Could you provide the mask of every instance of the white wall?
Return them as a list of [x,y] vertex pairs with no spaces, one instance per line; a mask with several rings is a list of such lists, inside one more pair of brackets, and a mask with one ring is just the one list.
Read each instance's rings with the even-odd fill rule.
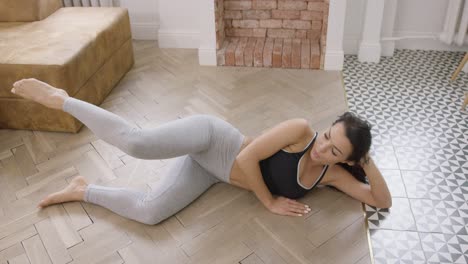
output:
[[[159,9],[157,0],[118,0],[118,5],[122,7],[126,7],[128,9],[129,13],[133,39],[157,39],[160,18],[158,9]],[[114,0],[114,5],[115,3],[116,0]]]
[[163,48],[169,47],[176,48],[199,48],[200,22],[200,16],[199,12],[200,4],[200,0],[159,0],[159,9],[160,25],[158,37],[159,46]]
[[[199,1],[187,0],[112,0],[116,3],[129,9],[133,39],[158,39],[160,47],[187,48],[200,49],[200,27],[199,9],[202,6]],[[395,0],[397,4],[395,21],[393,31],[394,37],[405,36],[438,35],[442,30],[448,1],[442,0]],[[366,4],[367,0],[347,0],[343,47],[346,54],[357,54],[362,32]],[[395,43],[396,48],[417,49],[450,50],[466,51],[467,47],[448,46],[436,39],[414,39],[410,40],[400,40]],[[382,26],[385,27],[385,18]]]
[[[395,22],[393,32],[393,37],[410,36],[428,36],[426,35],[438,36],[443,28],[446,10],[448,1],[438,0],[398,0],[397,4]],[[345,54],[357,54],[362,32],[362,27],[366,3],[366,0],[348,0],[345,21],[344,44],[344,50]],[[450,46],[443,43],[437,39],[408,39],[406,40],[400,40],[396,41],[395,45],[397,49],[415,49],[438,50],[451,50],[466,51],[467,47]],[[386,12],[384,9],[384,17]]]

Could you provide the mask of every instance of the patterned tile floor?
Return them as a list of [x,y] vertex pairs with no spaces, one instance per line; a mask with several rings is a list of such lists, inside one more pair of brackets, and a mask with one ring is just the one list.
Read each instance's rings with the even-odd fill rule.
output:
[[393,57],[383,57],[379,64],[360,63],[355,56],[346,56],[343,73],[348,102],[350,110],[367,119],[373,126],[373,144],[371,154],[384,175],[393,197],[393,206],[389,209],[377,209],[366,205],[366,211],[370,234],[374,263],[468,263],[468,110],[460,111],[464,92],[468,90],[468,74],[462,72],[454,82],[450,83],[449,79],[461,60],[464,54],[460,52],[397,50]]

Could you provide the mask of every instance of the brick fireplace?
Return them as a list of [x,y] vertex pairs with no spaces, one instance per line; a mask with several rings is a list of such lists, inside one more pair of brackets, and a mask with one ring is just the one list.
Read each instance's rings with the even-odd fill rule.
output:
[[217,66],[243,66],[306,69],[323,69],[325,51],[329,4],[328,0],[215,0],[215,9],[216,50]]

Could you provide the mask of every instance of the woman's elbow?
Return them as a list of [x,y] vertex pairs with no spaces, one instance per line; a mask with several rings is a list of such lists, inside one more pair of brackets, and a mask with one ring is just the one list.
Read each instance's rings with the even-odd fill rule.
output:
[[388,209],[392,207],[392,198],[389,198],[388,200],[381,202],[377,203],[376,206],[377,207],[383,209]]

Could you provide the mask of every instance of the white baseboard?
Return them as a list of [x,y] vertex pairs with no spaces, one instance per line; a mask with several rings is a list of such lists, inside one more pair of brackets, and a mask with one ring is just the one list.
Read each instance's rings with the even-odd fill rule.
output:
[[199,48],[198,51],[199,60],[199,64],[205,66],[216,66],[217,64],[217,58],[216,49],[207,49]]
[[443,42],[439,39],[440,32],[425,32],[403,31],[395,31],[392,37],[415,36],[434,36],[434,38],[420,39],[409,39],[397,40],[395,48],[398,49],[428,50],[449,51],[466,51],[468,48],[467,46],[448,45]]
[[[437,39],[403,39],[405,40],[385,41],[381,41],[382,47],[382,56],[392,56],[386,54],[391,50],[391,46],[394,45],[396,49],[430,50],[449,51],[467,51],[468,47],[466,46],[446,45],[441,41]],[[359,51],[360,39],[360,35],[345,35],[344,38],[343,46],[345,54],[357,55]],[[395,31],[392,37],[413,36],[423,36],[432,35],[437,36],[441,33],[435,32],[421,32],[399,31]],[[389,43],[393,42],[393,44]]]
[[132,38],[138,40],[157,40],[158,38],[158,34],[159,24],[157,23],[131,23]]
[[381,53],[381,44],[379,43],[361,43],[359,49],[358,56],[358,60],[361,62],[368,62],[377,63],[380,61]]
[[[343,45],[343,49],[345,54],[350,55],[357,55],[359,52],[360,38],[356,35],[346,35],[344,36]],[[382,41],[381,44],[381,55],[384,56],[393,56],[393,54],[395,47],[395,41]]]
[[342,70],[343,68],[344,58],[344,54],[343,50],[327,50],[325,54],[324,70]]
[[358,54],[360,40],[358,36],[350,35],[345,35],[343,39],[343,50],[345,54],[355,55]]
[[199,32],[179,32],[175,31],[159,30],[158,35],[158,42],[160,48],[190,48],[199,49],[199,36],[200,36]]
[[381,47],[381,55],[384,56],[390,56],[390,57],[394,55],[395,47],[395,41],[383,41]]

